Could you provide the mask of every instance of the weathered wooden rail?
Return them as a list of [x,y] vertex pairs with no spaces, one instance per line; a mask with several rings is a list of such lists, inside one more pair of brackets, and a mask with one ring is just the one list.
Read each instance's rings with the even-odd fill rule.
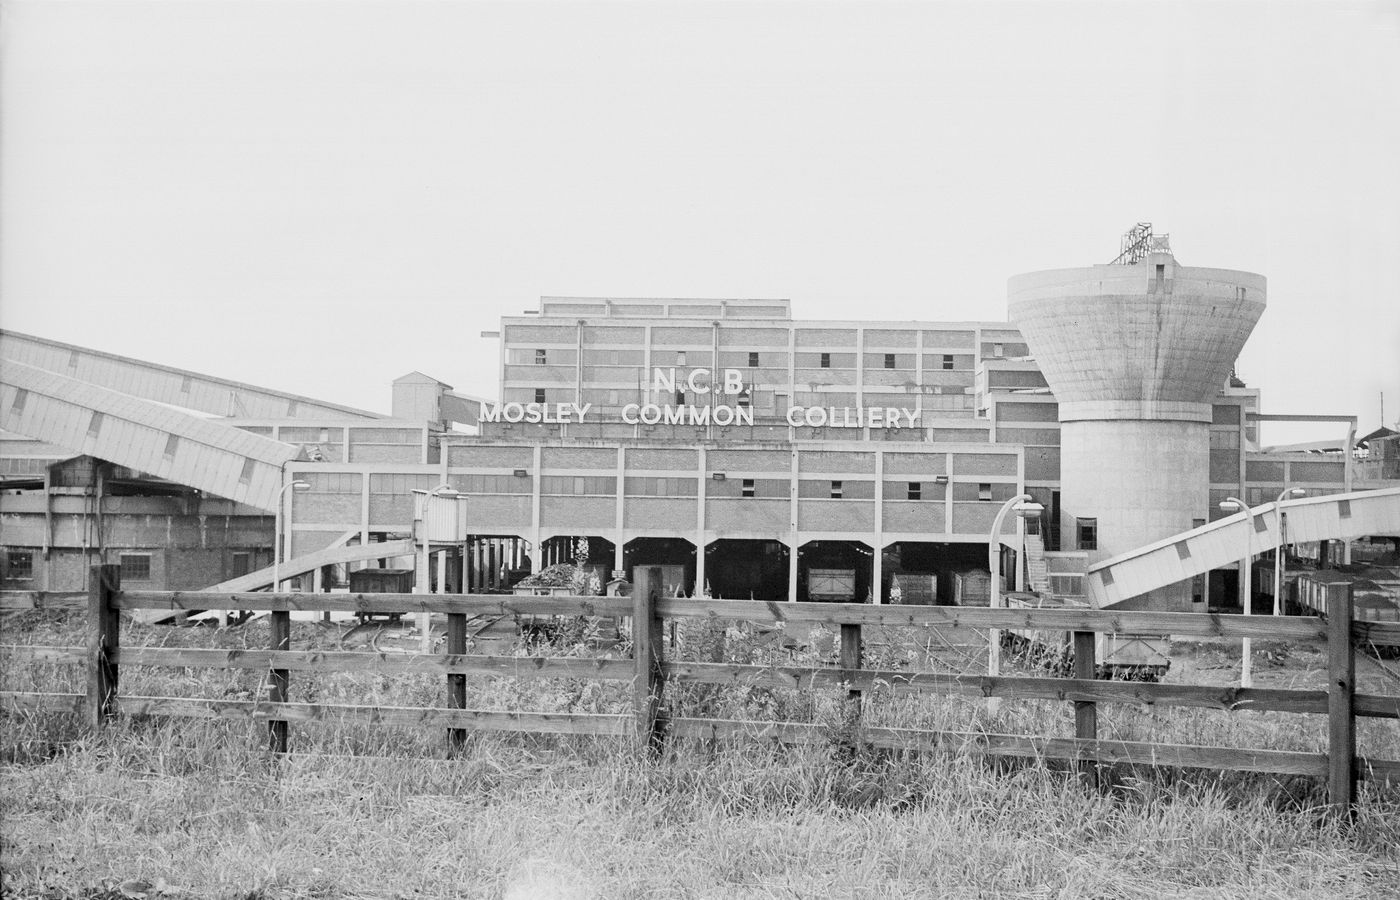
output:
[[[469,731],[502,731],[626,737],[653,753],[669,738],[746,738],[822,744],[834,739],[831,727],[811,723],[706,719],[668,714],[664,704],[668,682],[844,691],[845,719],[841,737],[879,748],[946,751],[1071,761],[1092,773],[1098,765],[1121,763],[1293,774],[1326,778],[1332,803],[1341,811],[1351,808],[1358,777],[1400,781],[1400,760],[1360,759],[1355,754],[1356,717],[1400,718],[1400,697],[1355,692],[1354,647],[1359,644],[1400,646],[1400,623],[1352,622],[1349,591],[1330,598],[1327,619],[1080,609],[1008,609],[660,599],[660,570],[638,569],[634,595],[626,598],[386,594],[355,595],[120,591],[117,566],[97,568],[88,594],[7,593],[0,596],[0,609],[86,609],[89,639],[87,647],[0,646],[13,662],[73,663],[88,667],[85,694],[0,691],[5,708],[73,712],[97,728],[118,714],[268,721],[270,749],[286,752],[289,722],[356,721],[378,725],[444,728],[450,750],[460,751]],[[1327,690],[1248,688],[1096,680],[1093,649],[1095,632],[1308,641],[1325,645],[1329,664]],[[1008,677],[862,668],[863,629],[870,626],[1063,630],[1073,633],[1074,677]],[[1103,703],[1327,715],[1327,753],[1186,745],[1099,739],[1096,709]],[[1073,703],[1074,737],[1029,736],[877,727],[861,723],[862,695],[874,690]],[[679,618],[822,624],[840,628],[840,655],[836,666],[772,666],[666,660],[662,623]],[[522,657],[467,654],[467,618],[480,615],[602,616],[631,619],[631,659]],[[290,649],[290,613],[297,612],[441,613],[447,616],[446,652],[440,655]],[[271,612],[270,645],[266,650],[121,647],[121,610],[212,608]],[[467,710],[467,680],[471,675],[630,681],[631,712],[614,714]],[[291,674],[346,672],[427,672],[445,678],[445,704],[437,709],[290,702]],[[133,666],[256,670],[268,673],[268,697],[245,700],[121,696],[120,669]]]

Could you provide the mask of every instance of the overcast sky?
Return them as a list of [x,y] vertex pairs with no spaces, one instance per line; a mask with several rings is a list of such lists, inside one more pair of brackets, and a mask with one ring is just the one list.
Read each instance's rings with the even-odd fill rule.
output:
[[[387,412],[391,379],[417,368],[471,394],[496,395],[497,344],[478,336],[547,295],[790,297],[796,318],[1005,320],[1007,278],[1018,272],[1108,262],[1131,224],[1150,220],[1184,265],[1245,269],[1269,277],[1268,308],[1239,361],[1240,376],[1263,391],[1264,412],[1358,414],[1363,433],[1400,412],[1400,3],[782,3],[42,2],[5,0],[0,66],[0,327]],[[1332,436],[1332,429],[1265,432],[1266,442]]]

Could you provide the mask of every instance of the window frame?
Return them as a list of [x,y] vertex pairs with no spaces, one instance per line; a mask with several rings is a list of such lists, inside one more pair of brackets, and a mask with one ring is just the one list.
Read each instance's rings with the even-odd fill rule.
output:
[[[25,581],[32,581],[34,577],[34,550],[24,550],[6,549],[5,554],[5,572],[4,576],[6,580]],[[16,561],[22,558],[24,562],[22,574],[16,574]]]
[[1097,533],[1097,517],[1087,518],[1076,517],[1075,527],[1076,548],[1080,550],[1098,550]]
[[[152,581],[152,553],[119,553],[118,562],[121,572],[121,579],[123,583],[127,581]],[[134,571],[128,571],[129,568],[135,569],[144,568],[144,575]]]

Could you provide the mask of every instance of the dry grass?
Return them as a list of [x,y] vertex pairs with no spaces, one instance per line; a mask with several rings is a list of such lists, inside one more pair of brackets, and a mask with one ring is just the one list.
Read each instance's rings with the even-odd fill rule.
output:
[[[1356,824],[1345,828],[1322,813],[1318,788],[1304,779],[1182,773],[1120,778],[1098,791],[1047,765],[991,765],[967,758],[851,753],[839,744],[794,749],[753,742],[709,746],[677,743],[658,763],[636,758],[613,739],[474,735],[463,759],[444,760],[441,734],[327,724],[292,730],[293,755],[278,759],[264,753],[265,727],[241,723],[125,721],[94,737],[63,716],[6,717],[0,785],[5,797],[0,851],[6,897],[108,897],[122,881],[163,879],[167,896],[196,897],[1025,897],[1380,897],[1400,893],[1400,793],[1364,789]],[[1318,735],[1296,725],[1316,718],[1102,707],[1105,733],[1226,744],[1262,737],[1272,746],[1313,750]],[[943,698],[869,697],[871,721],[966,729],[1068,734],[1066,704],[1006,703],[994,718],[978,703]],[[621,685],[494,679],[476,686],[472,706],[613,711],[626,701]],[[839,714],[833,698],[738,687],[677,698],[712,711],[827,721]],[[316,679],[314,697],[327,702],[440,704],[441,685],[429,678],[350,674]],[[257,673],[123,671],[123,691],[230,697],[257,688]],[[824,640],[785,650],[742,630],[682,636],[687,653],[752,661],[827,651]],[[75,644],[77,623],[31,621],[6,629],[6,643]],[[56,666],[3,672],[6,688],[81,689],[76,675]],[[123,643],[212,643],[196,630],[131,629]],[[266,646],[255,624],[213,636],[222,645]],[[297,644],[338,645],[338,631],[298,625]],[[1400,757],[1394,722],[1369,738],[1391,758]],[[910,649],[889,641],[878,649],[890,667]],[[293,675],[293,699],[308,699],[309,681]]]

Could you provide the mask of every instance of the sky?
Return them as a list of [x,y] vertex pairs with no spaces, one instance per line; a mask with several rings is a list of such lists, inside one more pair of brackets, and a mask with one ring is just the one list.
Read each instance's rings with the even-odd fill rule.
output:
[[[0,327],[387,413],[392,379],[417,369],[479,397],[497,395],[499,317],[536,308],[540,295],[790,298],[795,318],[1005,321],[1007,278],[1020,272],[1109,262],[1136,221],[1168,234],[1179,263],[1266,274],[1269,306],[1238,361],[1239,376],[1262,391],[1263,412],[1358,415],[1361,434],[1400,417],[1400,2],[876,3],[172,2],[6,0],[0,8]],[[1336,437],[1338,426],[1265,426],[1264,443]]]

